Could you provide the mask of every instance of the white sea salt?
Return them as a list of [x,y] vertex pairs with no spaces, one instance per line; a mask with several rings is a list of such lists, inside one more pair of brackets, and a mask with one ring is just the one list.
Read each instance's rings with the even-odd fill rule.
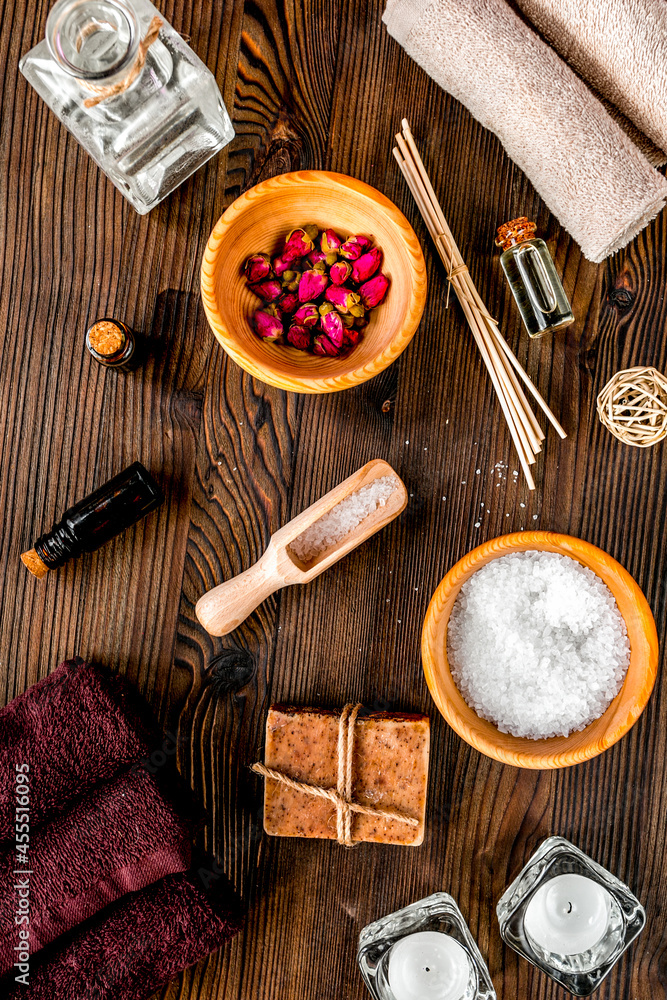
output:
[[396,476],[384,476],[376,479],[367,485],[350,494],[306,529],[291,542],[289,547],[299,560],[307,564],[317,556],[349,535],[356,527],[379,507],[384,507],[388,499],[400,485]]
[[448,626],[447,653],[453,677],[467,704],[501,731],[520,737],[539,738],[570,735],[602,715],[621,688],[629,662],[630,649],[626,627],[611,591],[595,573],[567,556],[533,550],[496,558],[481,568],[463,585],[452,610]]

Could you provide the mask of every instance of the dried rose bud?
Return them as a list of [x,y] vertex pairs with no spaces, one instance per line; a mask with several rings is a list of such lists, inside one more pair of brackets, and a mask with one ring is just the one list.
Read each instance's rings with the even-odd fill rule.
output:
[[334,305],[337,310],[341,312],[349,312],[351,306],[358,304],[360,301],[360,295],[343,286],[331,285],[326,289],[325,297],[327,301]]
[[318,238],[320,231],[319,227],[315,223],[303,225],[303,230],[307,235],[313,242]]
[[325,259],[325,264],[329,267],[335,264],[338,260],[338,252],[333,251],[326,254]]
[[270,259],[268,255],[261,253],[257,253],[248,257],[244,266],[244,271],[246,279],[251,284],[269,279],[273,276]]
[[315,249],[309,253],[306,259],[312,267],[324,260],[325,262],[326,254],[320,250]]
[[286,336],[287,342],[292,346],[300,350],[309,350],[311,343],[311,334],[309,329],[302,325],[294,324],[289,327]]
[[358,284],[362,284],[371,278],[378,270],[382,263],[383,256],[382,251],[378,248],[371,248],[368,252],[364,254],[355,261],[352,266],[352,280]]
[[327,269],[326,264],[324,260],[322,260],[314,265],[311,270],[315,271],[321,274],[327,274]]
[[342,244],[339,250],[340,255],[351,260],[356,260],[364,253],[371,248],[372,242],[368,237],[357,235],[349,238],[346,242]]
[[357,345],[362,336],[362,331],[358,329],[353,328],[344,330],[343,345],[345,348],[349,349]]
[[322,251],[327,254],[340,248],[343,241],[333,230],[327,229],[322,234],[320,240],[320,246]]
[[281,277],[285,271],[289,269],[291,265],[288,261],[285,260],[281,257],[276,257],[272,262],[272,267],[276,277]]
[[313,270],[303,272],[300,280],[298,290],[299,300],[304,303],[313,301],[320,297],[327,287],[329,283],[329,279],[326,274],[322,274]]
[[363,332],[369,324],[369,319],[365,316],[361,318],[355,318],[353,324],[355,329]]
[[336,285],[343,285],[352,273],[352,264],[346,260],[340,260],[330,268],[329,275],[332,282]]
[[283,260],[290,262],[300,259],[305,256],[313,250],[313,242],[304,229],[296,229],[289,234],[286,240],[285,247],[282,256]]
[[298,292],[299,285],[300,281],[300,274],[296,279],[288,283],[283,283],[283,292]]
[[324,316],[334,310],[334,306],[329,302],[324,302],[320,304],[318,309],[320,316]]
[[343,314],[337,313],[340,317],[344,328],[347,329],[354,327],[355,321],[355,317],[351,313],[347,313]]
[[299,278],[299,274],[296,270],[288,269],[283,272],[281,279],[284,284],[288,284],[295,280]]
[[281,313],[288,315],[294,313],[299,303],[297,291],[285,291],[277,301],[277,306]]
[[384,298],[390,283],[388,278],[384,274],[380,273],[372,278],[360,287],[359,292],[363,303],[368,309],[373,308],[379,304]]
[[312,349],[314,354],[330,356],[337,356],[341,351],[341,347],[333,343],[324,333],[315,337],[313,341],[313,345]]
[[266,311],[261,309],[256,311],[253,317],[253,327],[258,336],[262,339],[270,341],[277,341],[283,335],[283,326],[281,320],[277,317],[272,315]]
[[309,302],[299,306],[294,315],[293,322],[299,325],[309,328],[316,326],[320,318],[318,308],[315,303]]
[[252,291],[263,300],[267,302],[275,301],[279,298],[283,291],[280,281],[273,279],[252,285]]
[[344,331],[341,317],[335,310],[321,317],[319,325],[322,331],[336,347],[340,347],[343,342],[343,335]]
[[354,318],[361,318],[365,316],[366,310],[364,305],[361,302],[351,305],[349,311]]

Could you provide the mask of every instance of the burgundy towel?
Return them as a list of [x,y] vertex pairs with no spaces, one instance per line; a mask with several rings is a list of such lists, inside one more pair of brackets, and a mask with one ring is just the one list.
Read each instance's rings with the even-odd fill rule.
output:
[[149,754],[154,735],[143,719],[141,704],[133,691],[121,677],[76,658],[62,664],[55,672],[33,686],[0,711],[0,842],[14,837],[15,786],[16,766],[28,764],[30,784],[30,819],[32,827],[61,811],[77,797],[115,776],[129,765]]
[[126,897],[59,946],[58,942],[31,961],[28,985],[14,982],[14,975],[5,980],[7,993],[0,991],[5,1000],[145,1000],[184,969],[217,949],[240,930],[242,922],[236,900],[224,879],[219,879],[208,894],[195,874],[169,876],[135,894]]
[[52,822],[31,832],[28,865],[29,875],[15,874],[24,870],[12,846],[0,854],[0,975],[11,968],[15,960],[15,947],[19,942],[14,918],[20,895],[15,887],[23,881],[30,898],[30,949],[33,953],[129,892],[137,891],[169,874],[186,871],[190,866],[190,844],[189,831],[171,804],[165,800],[155,780],[142,766],[138,765],[75,803],[70,809]]

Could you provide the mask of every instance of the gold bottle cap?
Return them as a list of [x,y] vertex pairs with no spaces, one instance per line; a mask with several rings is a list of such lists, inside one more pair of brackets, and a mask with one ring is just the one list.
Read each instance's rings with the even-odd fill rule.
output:
[[495,244],[505,250],[512,246],[535,237],[536,224],[525,217],[519,217],[498,227]]

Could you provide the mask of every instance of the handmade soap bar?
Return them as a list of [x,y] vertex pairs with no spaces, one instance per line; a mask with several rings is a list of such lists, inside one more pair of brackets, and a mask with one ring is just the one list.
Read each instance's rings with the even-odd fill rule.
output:
[[[352,813],[351,840],[418,846],[423,842],[428,772],[430,729],[428,717],[423,715],[378,712],[358,716],[352,728],[352,777],[350,802],[400,814],[418,821],[415,826],[395,819]],[[266,728],[265,766],[296,781],[326,789],[336,789],[339,770],[339,713],[320,709],[275,705],[269,709]],[[292,788],[275,779],[267,778],[265,788],[264,828],[268,835],[338,839],[337,825],[338,810],[335,803]]]

